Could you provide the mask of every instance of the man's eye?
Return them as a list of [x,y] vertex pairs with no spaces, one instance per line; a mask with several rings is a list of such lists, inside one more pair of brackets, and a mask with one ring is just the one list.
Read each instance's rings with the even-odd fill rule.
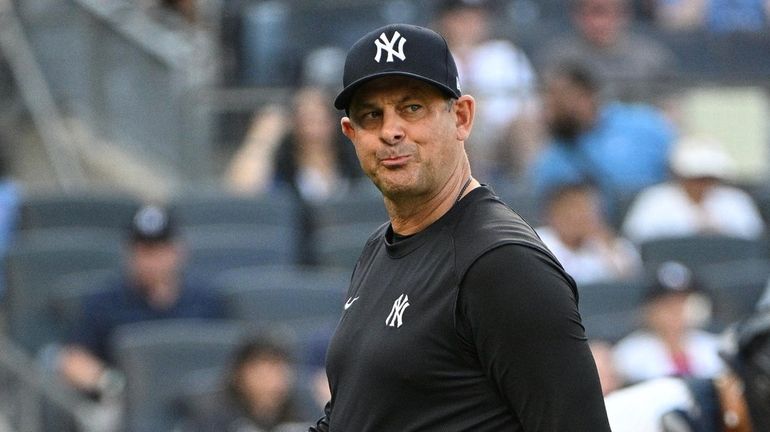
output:
[[422,107],[421,105],[415,104],[410,104],[412,105],[408,105],[407,109],[411,112],[415,112],[419,111]]
[[369,120],[378,118],[380,115],[380,113],[375,111],[369,111],[371,112],[367,112],[362,115],[361,118],[365,120]]

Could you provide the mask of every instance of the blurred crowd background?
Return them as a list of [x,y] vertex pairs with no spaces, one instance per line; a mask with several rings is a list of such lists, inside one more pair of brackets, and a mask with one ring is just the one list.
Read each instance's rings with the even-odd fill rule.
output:
[[343,139],[331,100],[340,87],[345,50],[365,32],[391,21],[430,26],[446,38],[459,66],[463,91],[476,96],[478,108],[472,139],[466,143],[475,175],[532,225],[578,283],[581,313],[607,395],[627,385],[663,376],[715,377],[725,369],[718,355],[721,331],[757,308],[768,307],[770,191],[767,181],[770,165],[770,2],[763,0],[326,0],[0,0],[0,296],[0,431],[302,431],[320,415],[329,392],[322,369],[326,343],[344,304],[348,278],[368,234],[387,220],[381,198],[361,173],[351,144]]

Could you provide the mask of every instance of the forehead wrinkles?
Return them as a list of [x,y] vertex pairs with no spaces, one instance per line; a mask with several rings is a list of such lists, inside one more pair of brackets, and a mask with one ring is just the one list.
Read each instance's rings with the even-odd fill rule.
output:
[[388,77],[374,80],[361,86],[354,96],[351,105],[352,107],[364,105],[396,104],[411,99],[427,100],[440,98],[441,94],[439,90],[434,88],[429,84],[413,79],[402,77]]

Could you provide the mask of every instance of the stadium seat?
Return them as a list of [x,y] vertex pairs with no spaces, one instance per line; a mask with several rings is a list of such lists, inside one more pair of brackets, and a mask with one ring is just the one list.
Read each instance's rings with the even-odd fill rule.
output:
[[5,305],[9,335],[32,354],[46,343],[53,342],[61,334],[54,316],[49,309],[50,301],[57,291],[69,289],[54,283],[64,275],[91,270],[119,270],[121,259],[120,241],[112,230],[58,229],[40,229],[25,231],[9,251],[6,259],[7,295]]
[[374,186],[362,182],[343,195],[317,203],[309,204],[308,211],[312,218],[312,226],[317,230],[330,226],[335,226],[340,224],[359,223],[382,224],[389,219],[381,196]]
[[298,214],[297,204],[293,196],[287,192],[281,191],[271,191],[271,193],[253,197],[231,195],[221,190],[209,190],[201,192],[190,192],[174,197],[171,201],[170,206],[179,220],[181,226],[186,227],[207,226],[219,224],[245,225],[249,224],[266,225],[273,225],[296,228]]
[[180,417],[177,404],[180,398],[187,390],[183,383],[198,372],[208,374],[224,371],[228,361],[244,335],[244,328],[237,323],[222,321],[182,319],[145,322],[125,325],[117,328],[111,342],[113,355],[126,378],[126,430],[133,432],[171,431]]
[[644,285],[642,280],[633,280],[629,281],[613,281],[579,285],[578,289],[579,295],[578,305],[582,320],[587,336],[591,339],[601,339],[611,342],[615,342],[635,329],[639,324],[639,312],[642,301]]
[[760,259],[750,259],[746,260],[735,260],[702,266],[696,270],[695,276],[712,301],[712,330],[719,331],[747,316],[752,312],[763,293],[770,277],[770,260]]
[[695,236],[653,239],[643,242],[640,246],[642,259],[645,265],[651,266],[672,260],[678,261],[695,269],[699,266],[727,261],[747,259],[768,259],[767,243],[763,240],[753,240],[717,235],[708,235],[706,236]]
[[140,205],[136,198],[120,194],[99,192],[92,193],[41,195],[29,195],[24,197],[21,208],[21,229],[35,229],[77,227],[106,228],[121,230],[125,229],[129,224],[133,214]]
[[542,221],[540,208],[540,204],[532,189],[518,183],[510,182],[500,182],[492,185],[492,189],[501,199],[505,203],[525,220],[529,224],[533,227],[539,226]]
[[330,269],[315,267],[281,266],[259,266],[232,270],[223,273],[217,278],[216,285],[222,294],[227,312],[229,317],[257,324],[287,325],[312,319],[333,319],[341,314],[350,278],[351,269]]
[[381,222],[362,222],[360,223],[351,223],[332,225],[326,226],[317,230],[314,239],[317,245],[318,262],[322,265],[352,269],[360,255],[367,240],[372,234],[381,224]]
[[220,224],[218,225],[200,225],[188,228],[183,231],[182,236],[188,255],[187,267],[192,273],[210,277],[218,272],[234,268],[260,265],[277,264],[291,264],[295,261],[296,234],[294,229],[277,225],[239,224]]

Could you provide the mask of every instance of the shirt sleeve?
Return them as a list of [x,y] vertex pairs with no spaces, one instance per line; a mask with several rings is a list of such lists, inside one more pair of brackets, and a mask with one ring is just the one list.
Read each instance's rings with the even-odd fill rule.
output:
[[317,421],[316,425],[309,428],[308,432],[329,432],[329,419],[331,412],[331,402],[328,402],[325,407],[324,412],[324,416]]
[[459,334],[475,349],[482,367],[527,431],[549,432],[610,431],[596,368],[582,326],[572,283],[557,263],[544,252],[522,245],[509,244],[493,249],[478,259],[469,269],[461,282],[457,309]]

